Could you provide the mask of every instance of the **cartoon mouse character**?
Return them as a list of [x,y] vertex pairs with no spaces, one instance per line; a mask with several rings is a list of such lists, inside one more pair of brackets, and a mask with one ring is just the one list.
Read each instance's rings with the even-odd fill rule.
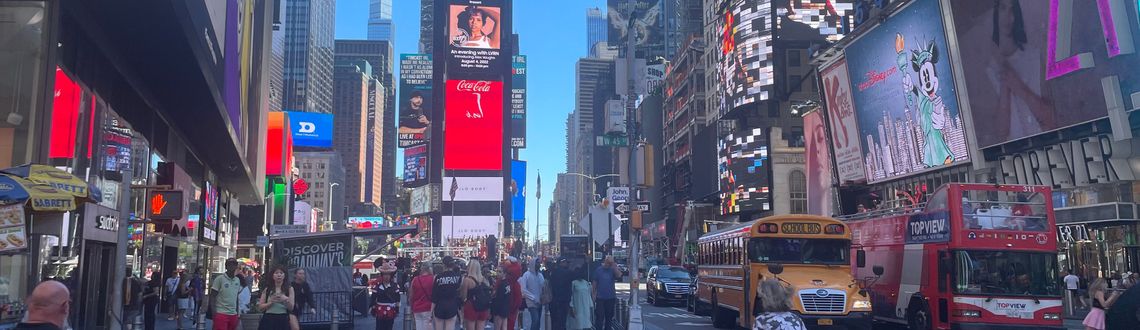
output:
[[939,79],[937,70],[935,66],[939,60],[939,51],[933,40],[929,41],[925,46],[918,49],[911,50],[909,54],[905,51],[905,40],[901,34],[897,34],[895,46],[898,55],[897,62],[900,72],[907,72],[907,65],[911,71],[918,74],[918,81],[916,86],[910,72],[906,73],[903,78],[903,87],[906,99],[907,107],[917,110],[916,116],[924,135],[923,162],[927,167],[931,167],[950,164],[955,160],[947,144],[942,131],[945,127],[946,111],[942,98],[939,94]]

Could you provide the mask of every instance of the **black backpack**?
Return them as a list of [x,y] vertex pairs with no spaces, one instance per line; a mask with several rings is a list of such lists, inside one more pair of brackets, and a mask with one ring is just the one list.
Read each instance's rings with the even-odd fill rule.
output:
[[492,300],[491,288],[485,283],[479,282],[474,288],[470,289],[469,296],[475,310],[480,312],[489,310],[491,306]]

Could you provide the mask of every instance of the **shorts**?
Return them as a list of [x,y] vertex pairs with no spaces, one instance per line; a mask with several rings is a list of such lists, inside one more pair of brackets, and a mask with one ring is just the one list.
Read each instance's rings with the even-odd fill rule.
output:
[[189,298],[179,298],[177,301],[177,308],[181,310],[187,310],[191,308],[191,299]]
[[213,316],[213,330],[233,330],[237,329],[239,319],[238,315],[230,315],[219,313],[215,313]]

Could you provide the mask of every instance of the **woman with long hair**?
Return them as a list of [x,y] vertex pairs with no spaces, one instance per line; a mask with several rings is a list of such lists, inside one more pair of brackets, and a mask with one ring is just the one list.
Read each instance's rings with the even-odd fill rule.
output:
[[1092,307],[1090,311],[1084,319],[1082,323],[1087,330],[1105,330],[1105,310],[1109,308],[1115,301],[1119,297],[1120,291],[1115,291],[1110,295],[1106,297],[1107,285],[1107,281],[1103,278],[1098,278],[1088,287],[1089,297],[1092,303]]
[[177,304],[176,312],[174,316],[176,323],[176,329],[182,329],[182,320],[186,312],[190,308],[191,302],[191,293],[186,273],[184,270],[183,272],[179,272],[178,277],[179,278],[176,290]]
[[[415,330],[432,330],[431,317],[431,300],[432,286],[434,279],[434,273],[432,265],[428,262],[420,262],[418,276],[414,277],[409,287],[409,303],[415,322]],[[442,266],[440,268],[442,273]]]
[[392,330],[395,318],[399,315],[400,292],[397,284],[394,280],[394,275],[397,269],[393,261],[387,261],[379,267],[379,280],[373,291],[372,298],[374,309],[373,315],[376,319],[375,330]]
[[758,307],[760,312],[756,317],[753,328],[753,330],[774,330],[807,329],[803,322],[797,314],[791,311],[792,307],[792,289],[785,286],[776,280],[771,279],[760,282],[757,291],[757,297],[759,301]]
[[272,279],[267,287],[262,290],[262,294],[259,300],[258,308],[264,312],[259,324],[259,330],[277,330],[288,329],[291,327],[289,315],[294,306],[294,294],[292,286],[289,283],[286,269],[279,265],[274,267],[271,273]]
[[479,260],[473,259],[469,262],[467,269],[467,274],[463,280],[461,287],[461,292],[466,301],[463,308],[463,329],[484,329],[486,323],[490,318],[490,313],[489,309],[480,310],[475,304],[475,297],[482,290],[489,290],[490,284],[484,276],[482,266]]

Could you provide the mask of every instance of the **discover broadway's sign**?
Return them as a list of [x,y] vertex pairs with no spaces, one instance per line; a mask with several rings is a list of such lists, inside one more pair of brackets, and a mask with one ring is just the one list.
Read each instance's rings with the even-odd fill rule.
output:
[[298,238],[282,239],[275,242],[275,252],[280,261],[286,262],[290,268],[297,267],[308,268],[331,267],[347,267],[352,265],[352,235],[344,235]]

